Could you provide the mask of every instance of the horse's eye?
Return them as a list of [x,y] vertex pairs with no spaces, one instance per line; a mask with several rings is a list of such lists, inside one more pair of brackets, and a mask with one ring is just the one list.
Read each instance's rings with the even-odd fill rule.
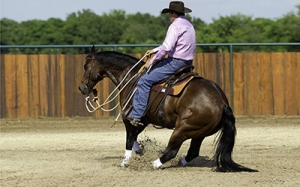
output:
[[85,63],[84,68],[86,71],[88,67],[87,68],[87,64],[86,65]]

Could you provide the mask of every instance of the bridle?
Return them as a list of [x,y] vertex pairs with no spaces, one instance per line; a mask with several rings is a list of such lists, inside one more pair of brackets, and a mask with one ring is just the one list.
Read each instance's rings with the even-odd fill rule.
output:
[[94,56],[92,57],[86,57],[86,60],[91,60],[91,62],[92,64],[88,74],[88,80],[86,84],[85,83],[85,88],[88,89],[88,94],[92,92],[94,92],[95,89],[91,88],[90,87],[90,80],[92,72],[91,73],[92,69],[92,68],[94,64],[94,60],[95,60]]

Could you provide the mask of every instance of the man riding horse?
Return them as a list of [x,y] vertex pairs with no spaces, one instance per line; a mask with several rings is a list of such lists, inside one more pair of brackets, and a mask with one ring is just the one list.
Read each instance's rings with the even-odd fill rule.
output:
[[[171,159],[175,158],[181,146],[186,140],[190,139],[190,145],[186,156],[182,157],[180,161],[181,166],[185,166],[194,159],[199,156],[201,144],[205,138],[219,132],[219,136],[216,142],[216,150],[213,158],[215,162],[215,171],[226,172],[248,171],[250,172],[257,171],[250,168],[245,167],[234,162],[232,158],[232,153],[235,142],[236,129],[235,124],[235,117],[224,92],[219,85],[212,81],[204,78],[200,78],[196,76],[187,83],[179,94],[175,95],[170,94],[166,95],[158,91],[150,91],[151,87],[156,83],[173,75],[177,75],[177,71],[191,66],[196,46],[195,35],[195,31],[191,23],[185,19],[184,14],[192,11],[184,7],[184,3],[175,1],[170,3],[169,8],[164,9],[161,13],[168,13],[171,21],[165,40],[161,46],[152,50],[147,51],[146,55],[156,53],[150,62],[145,62],[131,56],[114,51],[96,51],[93,45],[90,54],[87,55],[84,67],[85,72],[82,80],[79,89],[84,96],[94,92],[94,87],[97,83],[105,78],[109,78],[116,86],[120,93],[120,102],[123,112],[122,116],[126,131],[126,141],[124,158],[120,165],[123,167],[128,166],[132,155],[132,148],[137,153],[139,149],[137,141],[140,133],[146,128],[148,124],[152,124],[162,128],[172,129],[173,131],[166,148],[162,155],[152,163],[154,168],[159,168]],[[144,63],[148,71],[143,69],[144,74],[139,80],[134,98],[132,111],[126,119],[125,113],[129,102],[133,93],[132,88],[139,75],[139,71]],[[168,86],[165,93],[169,93],[170,90]],[[151,104],[146,108],[149,99]],[[167,54],[168,58],[162,59]],[[156,112],[157,109],[163,112]],[[100,104],[98,108],[104,106]],[[158,113],[163,113],[163,115],[158,115]]]

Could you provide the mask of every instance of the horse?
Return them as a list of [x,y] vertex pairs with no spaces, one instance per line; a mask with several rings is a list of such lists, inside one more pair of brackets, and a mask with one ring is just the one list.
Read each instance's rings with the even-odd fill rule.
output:
[[[232,153],[235,142],[236,129],[235,124],[235,117],[225,94],[219,86],[213,81],[203,78],[194,78],[187,84],[182,92],[176,96],[166,95],[163,105],[164,122],[153,111],[161,101],[157,97],[141,120],[144,126],[133,126],[125,116],[122,116],[126,131],[126,144],[124,158],[121,164],[122,167],[128,166],[132,155],[132,149],[137,152],[140,148],[137,142],[138,135],[150,124],[163,128],[167,128],[173,131],[166,147],[160,158],[151,163],[153,167],[158,169],[168,161],[175,158],[180,148],[184,141],[191,139],[190,145],[186,156],[179,161],[179,166],[185,166],[199,155],[201,145],[204,139],[220,131],[216,145],[215,155],[213,156],[214,164],[213,170],[219,172],[255,172],[256,170],[240,165],[233,161],[232,157]],[[130,92],[131,86],[126,84],[131,78],[137,74],[145,62],[138,59],[132,56],[114,51],[96,51],[93,45],[90,53],[86,56],[84,68],[84,74],[79,89],[83,95],[88,95],[94,91],[94,87],[97,83],[105,78],[109,78],[116,86],[121,85],[118,89],[122,88],[119,94],[120,103],[123,108],[125,100]],[[149,101],[155,97],[156,93],[152,90],[150,95]]]

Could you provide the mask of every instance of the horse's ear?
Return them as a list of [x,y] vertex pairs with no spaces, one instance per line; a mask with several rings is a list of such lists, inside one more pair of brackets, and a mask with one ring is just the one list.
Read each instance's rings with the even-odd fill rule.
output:
[[102,48],[101,47],[96,51],[98,52],[102,52]]
[[91,54],[93,54],[94,56],[95,52],[95,47],[94,44],[91,50]]

